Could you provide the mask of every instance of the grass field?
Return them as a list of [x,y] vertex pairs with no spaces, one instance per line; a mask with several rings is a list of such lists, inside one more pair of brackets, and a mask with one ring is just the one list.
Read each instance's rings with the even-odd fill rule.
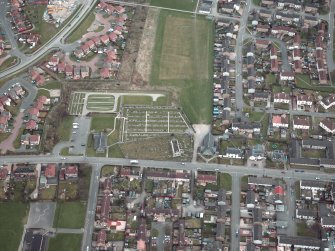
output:
[[115,116],[111,114],[94,114],[92,117],[91,126],[91,130],[101,131],[108,128],[109,129],[113,129],[114,127],[114,122]]
[[18,202],[7,202],[5,203],[0,203],[0,232],[1,250],[12,251],[17,251],[19,246],[20,241],[23,233],[23,226],[26,222],[26,218],[28,214],[29,208],[29,204],[25,204]]
[[66,43],[72,43],[82,38],[83,34],[87,33],[87,30],[95,20],[95,12],[91,11],[90,13],[78,27],[65,39]]
[[80,250],[81,247],[82,235],[78,234],[57,234],[56,237],[52,238],[49,239],[49,246],[48,251],[56,251],[63,250],[72,251],[76,251]]
[[130,96],[122,96],[122,104],[125,105],[151,105],[153,103],[152,98],[153,97],[147,96],[134,96],[128,95]]
[[54,227],[59,228],[82,228],[84,225],[86,206],[83,202],[76,201],[78,202],[61,202],[57,203],[57,206],[54,221]]
[[197,0],[151,0],[150,3],[150,5],[168,8],[178,9],[181,10],[192,11],[195,9],[197,2]]
[[157,28],[152,71],[151,70],[151,85],[171,87],[177,91],[180,95],[180,102],[185,112],[192,123],[205,123],[210,121],[211,117],[211,97],[212,61],[213,53],[212,49],[213,33],[213,26],[211,22],[203,17],[194,17],[188,14],[180,13],[169,11],[161,11]]
[[3,71],[12,66],[16,64],[18,60],[18,58],[14,56],[7,58],[0,66],[0,71]]
[[61,141],[66,141],[70,140],[71,133],[72,129],[72,124],[74,119],[75,118],[71,116],[67,116],[62,122],[58,128],[57,129],[57,133],[59,136]]
[[86,104],[86,108],[89,110],[100,111],[106,111],[111,110],[114,108],[115,102],[115,98],[113,95],[109,94],[104,95],[102,94],[93,94],[88,96]]

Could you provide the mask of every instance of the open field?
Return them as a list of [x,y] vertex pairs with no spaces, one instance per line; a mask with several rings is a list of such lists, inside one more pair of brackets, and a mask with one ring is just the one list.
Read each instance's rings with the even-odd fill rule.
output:
[[56,237],[52,238],[50,238],[48,251],[57,251],[61,250],[74,251],[80,250],[82,238],[82,235],[80,234],[57,234]]
[[[120,145],[122,152],[126,158],[135,159],[141,159],[162,160],[185,161],[191,161],[193,154],[193,141],[191,136],[185,135],[176,135],[173,137],[170,135],[166,135],[158,136],[153,138],[139,139],[135,141],[121,144]],[[179,157],[173,158],[172,153],[170,142],[173,138],[178,139],[179,144],[184,153]]]
[[1,250],[12,251],[17,251],[19,246],[20,241],[23,233],[23,225],[26,224],[26,218],[28,214],[29,210],[29,204],[25,204],[18,202],[7,202],[5,203],[0,203],[0,225],[1,223],[0,232]]
[[124,107],[122,112],[123,116],[127,118],[124,123],[122,132],[122,136],[123,142],[135,140],[142,138],[153,137],[166,134],[184,134],[188,129],[191,130],[184,115],[182,114],[180,110],[168,107],[164,108],[142,107],[128,107]]
[[157,0],[151,0],[150,3],[150,5],[168,8],[178,9],[181,10],[192,11],[195,9],[197,2],[197,0]]
[[66,43],[73,43],[82,38],[82,37],[86,32],[87,34],[87,30],[95,20],[95,12],[91,11],[89,14],[79,26],[65,39]]
[[57,206],[54,221],[54,227],[59,228],[82,228],[84,225],[86,206],[83,202],[78,201],[76,202],[61,202],[57,203]]
[[8,58],[0,65],[0,71],[3,71],[10,67],[14,65],[18,62],[18,58],[14,56],[12,56]]
[[110,94],[102,95],[104,94],[92,94],[88,96],[86,103],[86,107],[88,110],[101,111],[106,111],[114,109],[115,99],[114,95]]
[[83,110],[84,105],[84,101],[85,93],[72,93],[71,95],[69,107],[68,108],[70,115],[81,115]]
[[74,120],[74,117],[72,116],[67,116],[62,122],[57,129],[57,133],[59,136],[61,141],[66,141],[70,140],[70,138],[72,130],[72,124]]
[[114,128],[114,124],[115,116],[111,114],[94,114],[93,116],[92,114],[91,129],[91,130],[100,131],[107,129],[112,129]]
[[160,13],[156,36],[153,64],[150,81],[151,85],[157,86],[161,86],[175,90],[179,94],[180,98],[179,102],[192,123],[205,123],[210,121],[211,117],[211,98],[212,54],[213,26],[211,22],[203,17],[193,17],[192,15],[170,11],[161,11]]

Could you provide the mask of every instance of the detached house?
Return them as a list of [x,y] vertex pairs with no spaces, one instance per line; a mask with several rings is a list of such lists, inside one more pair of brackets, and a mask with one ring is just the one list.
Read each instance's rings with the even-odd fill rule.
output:
[[324,129],[326,132],[334,134],[335,132],[335,121],[333,119],[329,118],[326,118],[319,122],[320,127]]
[[68,179],[78,178],[78,167],[76,166],[67,166],[65,169],[65,178]]
[[308,116],[294,116],[293,121],[293,129],[297,129],[308,130],[310,129],[310,120]]
[[289,94],[283,92],[281,93],[275,93],[274,96],[274,103],[282,103],[289,104],[291,100],[291,98]]
[[287,115],[285,114],[281,115],[273,115],[272,118],[272,123],[273,127],[278,128],[288,128],[289,126],[289,119]]

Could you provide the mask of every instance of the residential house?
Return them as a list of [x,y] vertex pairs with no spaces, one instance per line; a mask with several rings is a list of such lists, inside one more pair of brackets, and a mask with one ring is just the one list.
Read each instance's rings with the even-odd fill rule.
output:
[[39,134],[33,134],[35,135],[30,135],[29,138],[29,144],[32,146],[36,145],[35,146],[40,144],[40,140],[41,138]]
[[80,66],[80,71],[81,77],[82,79],[87,78],[89,78],[90,74],[89,71],[89,67],[87,66]]
[[267,49],[271,42],[268,40],[264,40],[256,39],[256,40],[255,44],[257,49]]
[[313,105],[313,101],[314,101],[312,96],[311,95],[299,94],[296,97],[297,102],[297,106],[311,106]]
[[117,37],[118,37],[116,33],[113,32],[108,35],[110,41],[112,42],[116,42],[117,41]]
[[335,94],[329,94],[328,96],[323,98],[320,102],[321,106],[325,109],[328,109],[335,105]]
[[65,169],[65,178],[68,179],[74,178],[78,178],[78,167],[73,165],[69,166],[68,165]]
[[270,64],[271,62],[271,72],[278,72],[279,70],[279,63],[277,59],[271,59]]
[[64,62],[60,62],[57,66],[57,69],[58,73],[64,73],[65,71],[65,63]]
[[30,120],[26,123],[25,128],[27,130],[31,130],[29,131],[36,130],[38,129],[38,125],[36,121],[34,120]]
[[255,196],[255,192],[252,190],[248,190],[247,193],[246,199],[246,203],[247,209],[251,209],[255,208],[256,200]]
[[276,128],[288,128],[289,126],[289,117],[285,114],[281,114],[283,115],[272,115],[272,126]]
[[100,74],[101,78],[105,79],[110,78],[110,70],[107,68],[105,67],[100,70]]
[[308,130],[310,129],[310,118],[307,116],[294,116],[293,119],[293,129],[297,129]]
[[65,72],[66,78],[68,78],[72,79],[73,77],[73,66],[68,64],[65,66]]
[[293,246],[295,249],[310,250],[321,250],[322,245],[322,241],[319,239],[314,238],[310,237],[304,237],[298,236],[294,237],[283,235],[278,235],[278,246],[281,247],[285,247],[289,249]]
[[233,122],[231,128],[234,132],[238,132],[240,134],[250,133],[254,133],[256,134],[260,133],[261,128],[261,124],[257,122]]
[[317,211],[313,210],[314,209],[297,208],[296,211],[296,217],[297,219],[310,220],[315,220],[317,217]]
[[274,103],[280,103],[289,104],[291,100],[291,98],[289,94],[283,92],[281,93],[274,93]]
[[100,36],[100,39],[103,44],[106,45],[110,42],[109,37],[107,35],[104,35]]
[[[90,51],[89,45],[86,43],[82,45],[81,44],[80,48],[82,51],[84,55],[83,56],[88,54]],[[80,52],[77,52],[77,55],[80,55]]]
[[295,73],[291,72],[281,72],[280,75],[280,80],[287,80],[291,81],[295,79]]
[[81,76],[80,73],[80,66],[74,66],[73,69],[73,79],[75,80],[79,80]]
[[85,46],[81,46],[81,48],[79,48],[75,49],[73,53],[75,57],[76,56],[78,58],[82,58],[85,54],[83,49],[84,47]]
[[330,118],[326,118],[322,120],[321,120],[319,124],[321,128],[322,128],[328,133],[335,134],[335,120],[334,120]]
[[54,178],[56,177],[56,173],[57,169],[56,164],[48,164],[45,169],[44,174],[45,177],[48,178]]
[[224,158],[235,159],[242,159],[244,158],[243,151],[242,149],[238,148],[231,147],[227,147],[226,151],[225,149],[225,154],[221,156]]

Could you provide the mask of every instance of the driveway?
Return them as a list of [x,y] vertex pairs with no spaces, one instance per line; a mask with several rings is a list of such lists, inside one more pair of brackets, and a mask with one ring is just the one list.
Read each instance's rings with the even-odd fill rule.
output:
[[194,124],[193,127],[196,133],[194,135],[194,146],[192,162],[196,162],[197,156],[197,151],[199,146],[201,145],[204,138],[206,134],[210,132],[210,125],[204,124]]

